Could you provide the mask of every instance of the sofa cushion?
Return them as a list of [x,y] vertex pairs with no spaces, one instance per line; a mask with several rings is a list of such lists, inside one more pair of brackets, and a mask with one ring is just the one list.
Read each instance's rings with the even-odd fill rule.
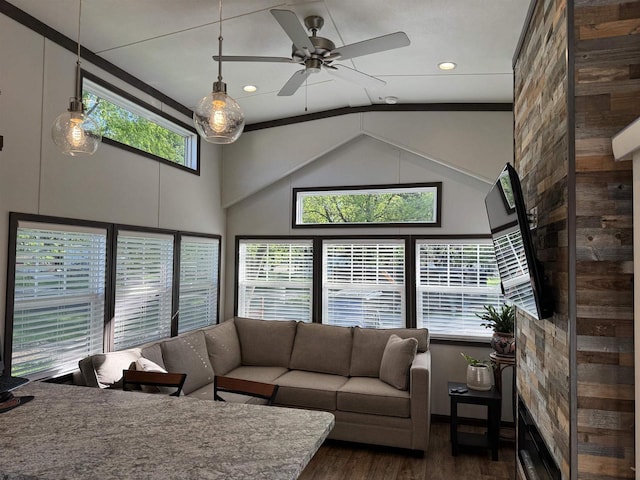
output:
[[209,358],[215,374],[218,375],[226,375],[226,373],[241,365],[242,361],[240,345],[234,321],[235,320],[231,319],[213,327],[203,329]]
[[123,370],[128,369],[137,361],[141,354],[139,347],[120,351],[99,354],[95,354],[80,361],[79,366],[85,380],[86,385],[91,386],[96,386],[102,388],[122,388],[122,384]]
[[198,330],[166,341],[162,343],[162,355],[164,359],[166,369],[170,372],[177,373],[186,373],[187,375],[183,388],[183,392],[187,395],[195,390],[200,388],[209,383],[213,382],[214,373],[208,357],[204,334],[201,330]]
[[391,416],[409,418],[411,405],[409,391],[399,390],[385,383],[378,379],[366,377],[352,377],[337,391],[337,409],[341,411],[367,414]]
[[239,379],[267,383],[277,383],[276,381],[279,377],[288,372],[288,369],[281,367],[251,366],[241,366],[228,372],[226,376]]
[[166,370],[163,359],[162,354],[161,346],[160,342],[144,347],[142,347],[141,352],[141,356],[153,362]]
[[407,390],[409,386],[409,373],[411,365],[416,355],[418,341],[414,338],[401,339],[398,335],[392,334],[389,338],[383,354],[380,369],[380,380],[400,390]]
[[416,338],[418,342],[418,351],[423,352],[428,350],[429,338],[427,329],[376,329],[355,327],[353,330],[353,346],[351,358],[350,372],[350,376],[357,376],[378,377],[383,354],[385,348],[390,335],[395,334],[402,338]]
[[336,394],[339,388],[346,383],[348,379],[342,376],[296,370],[293,370],[279,377],[275,382],[279,387],[275,400],[276,405],[291,406],[332,411],[336,409]]
[[241,348],[241,356],[243,365],[288,367],[294,339],[296,332],[296,321],[260,320],[236,317],[235,324]]
[[348,376],[352,345],[352,328],[318,324],[310,324],[299,322],[289,366],[291,370],[299,370]]

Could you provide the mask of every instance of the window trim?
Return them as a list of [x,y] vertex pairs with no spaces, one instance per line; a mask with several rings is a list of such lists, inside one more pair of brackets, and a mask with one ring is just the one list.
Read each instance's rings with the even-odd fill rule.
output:
[[220,323],[220,301],[222,262],[222,246],[223,240],[221,234],[214,234],[131,225],[62,217],[15,212],[9,212],[9,233],[7,270],[6,303],[4,323],[4,338],[0,338],[2,349],[2,357],[6,371],[11,371],[12,363],[13,324],[15,309],[15,282],[17,231],[20,222],[46,223],[74,227],[84,227],[105,229],[107,233],[106,244],[106,253],[103,346],[103,352],[109,352],[114,351],[114,332],[115,292],[117,241],[117,232],[121,230],[165,234],[174,236],[172,303],[171,337],[177,336],[178,324],[178,316],[175,311],[178,305],[180,258],[180,240],[182,236],[208,238],[217,239],[219,243],[217,299],[217,322]]
[[176,163],[153,154],[103,136],[101,141],[107,144],[145,157],[187,172],[200,176],[201,154],[201,139],[194,127],[183,122],[155,107],[141,100],[130,93],[85,70],[81,70],[81,85],[84,85],[84,78],[108,90],[115,95],[121,97],[130,102],[135,104],[141,108],[161,117],[185,130],[190,132],[195,135],[196,142],[195,153],[195,168],[190,167]]
[[[313,279],[313,290],[312,323],[322,323],[322,245],[324,240],[375,239],[382,240],[401,239],[405,241],[405,328],[417,328],[417,285],[416,272],[417,240],[458,242],[483,240],[491,244],[491,234],[444,234],[398,235],[386,234],[376,235],[372,234],[350,235],[235,235],[234,279],[233,283],[234,293],[234,315],[237,316],[238,296],[239,248],[239,240],[288,240],[305,239],[313,241],[314,256],[313,265],[314,272]],[[489,339],[476,337],[463,338],[439,336],[433,339],[435,343],[470,346],[487,345]]]
[[[291,225],[293,229],[318,228],[377,228],[400,227],[441,227],[442,219],[442,182],[421,182],[420,183],[386,184],[339,186],[311,187],[295,188],[292,189],[292,206]],[[298,203],[302,194],[310,192],[345,192],[346,195],[351,191],[355,193],[364,190],[384,190],[415,189],[428,187],[436,189],[436,204],[435,208],[436,218],[434,222],[391,222],[369,223],[346,223],[308,224],[298,223]]]

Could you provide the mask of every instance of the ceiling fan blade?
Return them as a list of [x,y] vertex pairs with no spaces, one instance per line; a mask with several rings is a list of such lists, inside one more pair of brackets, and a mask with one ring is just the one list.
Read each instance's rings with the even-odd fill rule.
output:
[[296,48],[300,50],[307,49],[310,53],[314,53],[315,49],[302,25],[294,12],[288,10],[272,9],[271,13],[292,41]]
[[287,82],[277,94],[279,96],[290,96],[294,94],[306,79],[311,73],[308,69],[304,69],[296,72],[290,78]]
[[334,49],[330,55],[339,54],[340,61],[356,57],[385,51],[410,45],[410,41],[407,35],[403,31],[394,33],[347,45]]
[[339,78],[359,85],[368,89],[372,89],[386,85],[386,82],[375,77],[365,74],[361,72],[342,65],[333,65],[325,69],[325,71]]
[[290,58],[284,57],[271,57],[249,56],[225,56],[219,57],[217,54],[212,57],[217,62],[221,57],[223,62],[264,62],[287,63],[298,63],[297,61]]

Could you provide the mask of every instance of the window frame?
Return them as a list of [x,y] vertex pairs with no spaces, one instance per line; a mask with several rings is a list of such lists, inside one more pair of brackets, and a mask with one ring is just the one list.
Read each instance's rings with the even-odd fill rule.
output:
[[193,160],[196,163],[194,168],[174,162],[153,154],[104,136],[102,136],[102,142],[129,152],[134,153],[155,160],[159,162],[199,176],[200,175],[201,155],[201,139],[194,127],[179,120],[157,108],[141,100],[130,93],[120,88],[85,70],[81,70],[81,80],[82,90],[84,93],[84,81],[85,79],[108,91],[115,96],[121,97],[127,102],[133,103],[138,107],[162,118],[168,122],[174,124],[181,129],[189,131],[192,135],[191,141],[194,145]]
[[[418,304],[421,299],[421,291],[431,291],[438,294],[438,289],[434,287],[423,286],[420,282],[420,259],[419,244],[448,245],[485,245],[490,246],[493,250],[493,243],[490,235],[465,235],[463,236],[445,236],[436,238],[424,236],[415,237],[413,244],[413,266],[415,273],[415,281],[414,285],[415,297],[413,305],[416,310],[414,314],[416,326],[419,322],[418,313],[419,309]],[[489,342],[492,333],[488,328],[485,335],[466,335],[444,334],[429,329],[430,335],[433,339],[444,341]],[[494,289],[496,292],[489,291],[489,288],[483,288],[460,285],[459,287],[443,286],[439,293],[458,293],[470,295],[477,295],[497,293],[502,299],[502,303],[504,303],[504,299],[501,294],[499,282]],[[474,291],[475,287],[483,290],[475,293]],[[496,274],[499,276],[496,263]],[[477,319],[479,324],[481,319]]]
[[249,241],[257,243],[262,242],[272,242],[277,243],[310,241],[312,250],[312,268],[311,289],[310,322],[314,322],[316,315],[316,308],[317,302],[314,300],[317,298],[319,281],[314,274],[316,268],[318,243],[314,237],[298,236],[256,236],[236,236],[235,243],[235,261],[234,284],[234,315],[239,316],[240,296],[240,244],[244,241]]
[[182,245],[184,237],[207,239],[217,242],[217,271],[215,275],[217,282],[215,296],[216,294],[215,311],[215,323],[213,325],[220,323],[220,280],[222,257],[222,236],[216,235],[188,232],[179,232],[176,239],[177,243],[176,248],[179,253],[179,262],[175,288],[177,289],[177,314],[175,320],[177,324],[175,327],[176,334],[182,334],[192,330],[179,331],[180,323],[180,303],[182,260]]
[[[101,352],[114,351],[115,275],[116,277],[117,232],[121,230],[165,234],[173,236],[173,273],[171,293],[172,297],[171,318],[171,337],[177,336],[179,321],[177,313],[179,293],[180,249],[179,245],[181,236],[209,238],[218,240],[218,247],[216,320],[220,323],[220,285],[222,241],[222,235],[198,232],[182,231],[78,219],[13,212],[9,212],[9,232],[7,274],[7,293],[4,326],[4,338],[0,338],[3,347],[2,357],[6,371],[11,371],[14,327],[16,264],[16,247],[19,222],[26,222],[40,224],[53,224],[70,227],[84,227],[94,229],[103,229],[107,231],[106,244],[106,257],[104,297],[103,342]],[[44,378],[36,373],[31,378]]]
[[[342,186],[308,187],[292,189],[292,211],[291,220],[293,229],[316,228],[360,228],[364,227],[373,228],[404,227],[441,227],[442,219],[442,182],[422,182],[418,183],[362,185]],[[434,188],[436,197],[435,202],[435,213],[436,217],[433,222],[398,222],[344,223],[301,223],[301,198],[307,194],[312,193],[316,193],[320,194],[333,192],[337,194],[356,194],[365,190],[405,190],[410,194],[412,189],[417,190],[425,188]]]

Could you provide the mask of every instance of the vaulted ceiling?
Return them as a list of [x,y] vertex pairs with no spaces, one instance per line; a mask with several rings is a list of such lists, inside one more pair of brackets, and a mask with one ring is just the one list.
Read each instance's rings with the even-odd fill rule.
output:
[[[324,71],[310,75],[293,96],[276,96],[283,85],[302,66],[288,63],[224,62],[222,72],[230,95],[240,103],[248,123],[253,123],[337,108],[385,103],[385,97],[397,97],[399,103],[424,103],[511,102],[513,85],[511,61],[524,23],[530,0],[325,0],[286,3],[275,0],[225,0],[223,4],[223,55],[291,57],[291,40],[269,11],[274,8],[294,11],[301,23],[309,14],[323,17],[324,25],[318,34],[333,41],[337,47],[400,31],[406,32],[411,44],[394,50],[333,62],[381,79],[387,85],[368,89],[330,75]],[[211,56],[217,54],[218,20],[218,0],[83,0],[81,43],[95,53],[190,108],[210,92],[217,75],[217,64]],[[8,0],[12,4],[74,40],[77,36],[78,0]],[[455,70],[442,71],[437,66],[443,60],[457,63]],[[256,85],[254,94],[243,91],[244,85]]]

